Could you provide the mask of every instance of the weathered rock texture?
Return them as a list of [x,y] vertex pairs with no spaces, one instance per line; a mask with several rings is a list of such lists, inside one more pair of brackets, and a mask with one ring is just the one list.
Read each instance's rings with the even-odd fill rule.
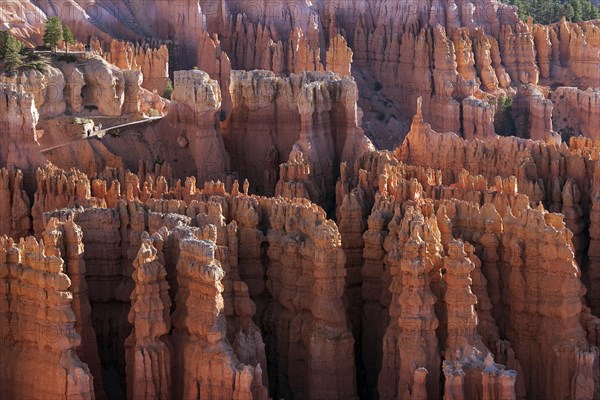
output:
[[0,358],[3,372],[0,376],[2,383],[0,390],[3,398],[58,399],[94,399],[93,379],[88,366],[81,361],[75,350],[81,343],[81,337],[76,329],[77,320],[72,303],[73,297],[69,290],[72,282],[64,272],[64,262],[60,257],[59,249],[50,244],[46,250],[44,243],[28,236],[17,245],[10,239],[2,238],[0,248],[0,275],[3,282],[1,295],[2,335]]
[[149,91],[157,90],[161,95],[166,87],[169,76],[169,51],[166,45],[162,44],[158,48],[154,48],[147,42],[142,45],[112,39],[108,45],[99,43],[95,46],[103,47],[107,47],[106,52],[102,52],[102,56],[110,63],[115,65],[122,70],[132,70],[141,71],[144,78],[142,86]]
[[7,235],[14,238],[26,237],[31,229],[30,206],[30,202],[26,192],[23,189],[23,175],[22,170],[1,168],[0,173],[0,234]]
[[23,170],[29,171],[45,164],[46,160],[40,151],[35,128],[39,117],[39,113],[36,107],[33,93],[25,92],[22,85],[10,84],[0,84],[0,125],[3,131],[0,141],[0,165],[19,168]]
[[[279,165],[290,153],[290,163],[305,163],[304,172],[298,178],[306,182],[305,187],[311,200],[330,209],[339,162],[352,160],[372,147],[359,128],[360,122],[356,107],[357,91],[355,83],[350,79],[320,72],[293,75],[284,79],[267,72],[259,71],[247,72],[236,71],[232,74],[231,93],[233,109],[229,124],[223,133],[226,147],[231,155],[233,168],[252,183],[258,193],[273,196],[276,187]],[[298,180],[286,171],[292,166],[283,168],[280,180]]]
[[143,236],[141,246],[134,263],[134,271],[133,278],[136,284],[135,288],[132,293],[132,304],[128,320],[133,326],[132,334],[126,339],[127,376],[128,384],[128,398],[132,399],[157,397],[158,398],[171,398],[171,354],[167,336],[171,328],[170,317],[170,311],[171,301],[168,294],[168,284],[166,280],[166,270],[160,261],[158,252],[164,245],[164,239],[157,233],[151,238],[147,235]]
[[[29,72],[2,79],[0,113],[0,233],[13,237],[0,239],[0,398],[39,398],[384,399],[589,399],[598,397],[600,326],[600,183],[597,98],[599,34],[598,21],[541,25],[519,21],[515,8],[488,0],[398,2],[390,0],[340,1],[189,1],[97,2],[94,16],[80,0],[0,3],[0,22],[31,44],[39,42],[47,16],[72,8],[65,19],[93,51],[76,55],[77,63],[56,62],[45,73]],[[101,139],[83,140],[44,153],[54,166],[43,157],[39,147],[61,144],[59,120],[66,114],[117,120],[156,114],[166,117]],[[173,102],[161,99],[168,73],[170,52],[174,74]],[[375,151],[374,143],[394,151]],[[48,335],[30,335],[39,328]]]
[[559,132],[563,131],[568,134],[578,134],[596,140],[600,139],[600,93],[598,89],[588,89],[584,91],[574,87],[559,87],[557,90],[551,93],[551,99],[554,105],[552,116],[555,129]]
[[[339,393],[345,398],[356,398],[356,389],[353,356],[353,342],[342,303],[344,284],[344,255],[340,245],[340,237],[333,222],[326,220],[323,210],[309,203],[250,197],[244,194],[228,195],[221,184],[198,191],[193,180],[186,182],[186,188],[160,189],[160,183],[146,199],[146,206],[133,199],[134,193],[142,196],[136,175],[126,177],[124,184],[113,183],[109,192],[97,181],[92,192],[101,198],[85,197],[103,207],[110,203],[115,209],[90,208],[58,211],[46,214],[74,221],[82,227],[92,312],[92,321],[100,340],[98,350],[104,364],[116,369],[132,398],[138,393],[169,393],[176,397],[198,392],[212,398],[267,398],[268,372],[275,377],[270,389],[276,393],[326,399]],[[261,253],[263,234],[257,227],[264,224],[273,226],[266,240],[274,247],[284,247],[304,236],[295,252],[283,257],[277,253]],[[265,329],[272,332],[265,345],[274,356],[268,360],[260,330],[252,320],[257,309],[251,297],[257,301]],[[174,300],[173,333],[168,332],[170,298]],[[200,288],[214,294],[214,303],[207,303],[201,295]],[[113,235],[102,235],[99,226],[113,226]],[[189,201],[160,199],[166,192]],[[102,243],[115,249],[108,253],[97,253]],[[304,288],[293,288],[297,279],[306,280]],[[295,265],[307,268],[295,279]],[[206,369],[200,360],[210,360],[214,368]],[[124,312],[128,313],[131,326],[122,320]],[[133,300],[130,308],[125,298],[130,292]],[[165,297],[169,285],[173,289],[169,297]],[[227,214],[234,222],[225,224]],[[199,387],[197,382],[214,382]],[[143,301],[153,308],[142,308]],[[143,230],[155,232],[149,237]],[[141,247],[136,257],[133,249]],[[116,353],[106,353],[112,346]],[[309,226],[301,221],[314,221]]]

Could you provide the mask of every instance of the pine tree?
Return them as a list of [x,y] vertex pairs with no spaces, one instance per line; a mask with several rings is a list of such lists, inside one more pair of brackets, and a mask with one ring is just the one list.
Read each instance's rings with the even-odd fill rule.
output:
[[53,52],[55,52],[57,44],[63,39],[63,30],[61,20],[57,17],[52,17],[47,20],[45,27],[44,40],[47,45],[51,47]]
[[4,55],[6,45],[6,41],[8,36],[8,32],[6,31],[0,31],[0,57],[3,57]]
[[565,7],[564,14],[565,18],[569,21],[573,21],[573,20],[575,13],[573,8],[571,4],[567,4]]
[[171,99],[171,94],[172,96],[173,88],[170,80],[171,79],[167,80],[166,86],[164,90],[163,97],[167,99]]
[[66,53],[68,53],[68,46],[75,43],[75,40],[72,32],[68,26],[67,25],[63,25],[63,39],[65,43]]
[[20,54],[20,51],[22,47],[22,43],[12,35],[9,34],[6,38],[4,52],[3,56],[5,64],[5,69],[9,71],[14,71],[18,68],[23,64],[22,58]]
[[549,24],[557,22],[563,17],[570,21],[575,22],[591,20],[600,18],[600,5],[596,4],[593,0],[501,0],[505,3],[518,6],[518,17],[525,22],[530,15],[536,23],[545,24]]
[[582,11],[582,4],[580,0],[572,0],[571,3],[572,6],[574,11],[573,22],[577,22],[581,21],[583,17]]

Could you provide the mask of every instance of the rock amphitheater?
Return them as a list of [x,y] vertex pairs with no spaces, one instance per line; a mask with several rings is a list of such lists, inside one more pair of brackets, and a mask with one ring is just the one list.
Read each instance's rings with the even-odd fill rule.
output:
[[[490,0],[118,0],[0,1],[0,25],[31,47],[42,44],[46,18],[58,14],[78,40],[73,61],[54,59],[44,70],[0,76],[0,400],[152,399],[253,400],[442,400],[600,400],[600,20],[542,25],[518,19],[516,8]],[[103,124],[107,134],[81,138],[76,118],[96,129]],[[162,93],[171,80],[174,90],[169,100]]]

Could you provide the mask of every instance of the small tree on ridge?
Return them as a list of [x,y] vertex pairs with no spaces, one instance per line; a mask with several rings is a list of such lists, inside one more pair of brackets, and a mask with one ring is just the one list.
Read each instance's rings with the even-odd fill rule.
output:
[[66,53],[68,53],[68,48],[70,44],[74,44],[75,40],[72,32],[68,26],[67,25],[63,25],[63,40],[65,43]]
[[63,30],[61,20],[57,17],[52,17],[47,20],[45,27],[44,41],[47,45],[51,47],[53,52],[56,52],[56,47],[59,42],[63,40]]

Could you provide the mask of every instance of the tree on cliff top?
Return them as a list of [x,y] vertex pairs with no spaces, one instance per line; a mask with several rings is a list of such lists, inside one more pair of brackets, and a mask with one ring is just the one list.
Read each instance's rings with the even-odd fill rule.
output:
[[63,39],[65,43],[66,53],[68,53],[68,46],[75,43],[75,40],[72,32],[68,26],[67,25],[63,25]]
[[549,24],[560,21],[563,16],[569,21],[576,22],[600,18],[600,6],[589,0],[501,0],[505,3],[518,6],[518,15],[522,20],[526,20],[530,15],[535,23],[545,24]]
[[9,71],[14,71],[23,65],[22,58],[20,52],[22,48],[22,44],[16,37],[12,35],[4,31],[0,33],[0,55],[3,59],[5,64],[5,69]]
[[63,30],[61,20],[57,17],[52,17],[47,20],[45,27],[44,41],[47,45],[51,47],[53,52],[55,52],[57,44],[63,39]]
[[173,92],[173,88],[170,79],[168,79],[164,90],[163,97],[167,99],[171,99],[171,96]]

